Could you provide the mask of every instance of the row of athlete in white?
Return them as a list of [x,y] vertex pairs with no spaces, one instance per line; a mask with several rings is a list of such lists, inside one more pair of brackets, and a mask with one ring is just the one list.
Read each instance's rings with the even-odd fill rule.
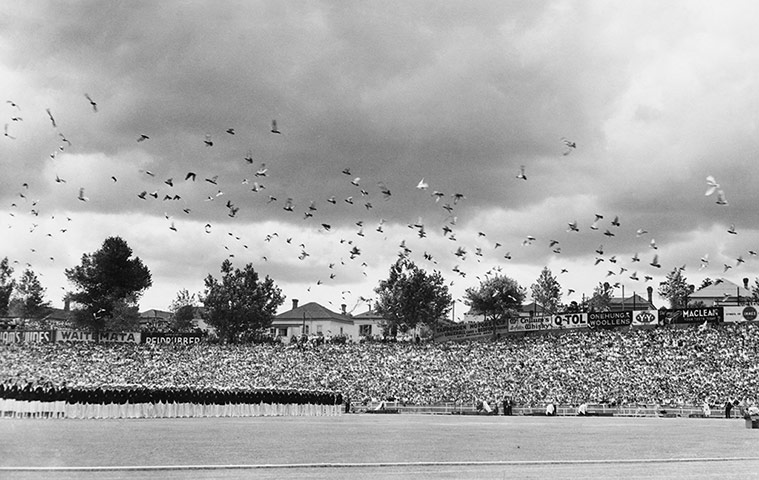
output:
[[23,400],[0,398],[0,415],[4,418],[58,418],[81,419],[130,418],[179,418],[202,417],[246,417],[269,416],[332,416],[342,414],[343,405],[259,403],[255,404],[243,403],[209,404],[165,402],[151,403],[68,403],[61,400],[57,401]]

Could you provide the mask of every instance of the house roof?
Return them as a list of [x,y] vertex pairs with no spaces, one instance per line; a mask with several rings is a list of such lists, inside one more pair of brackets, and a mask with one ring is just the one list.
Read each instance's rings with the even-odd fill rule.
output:
[[70,311],[63,309],[52,307],[48,312],[42,319],[45,320],[51,320],[55,321],[59,320],[61,321],[65,321],[70,319],[72,315]]
[[707,298],[722,299],[726,297],[735,297],[739,295],[742,297],[752,297],[752,292],[724,278],[716,279],[714,284],[700,289],[694,292],[690,296],[690,300]]
[[142,318],[167,318],[173,316],[172,312],[159,310],[155,309],[151,309],[143,312],[140,312],[139,317]]
[[339,314],[328,309],[315,302],[310,302],[280,314],[274,318],[274,322],[281,321],[290,321],[294,320],[301,321],[305,319],[310,321],[315,320],[334,321],[351,324],[353,320],[347,316]]
[[527,313],[530,312],[538,312],[542,313],[545,312],[545,309],[534,301],[527,304],[522,305],[519,310],[519,311]]
[[382,320],[385,318],[371,309],[366,312],[356,315],[353,317],[354,319],[371,320]]
[[646,307],[649,309],[655,309],[654,305],[646,299],[637,294],[634,294],[628,297],[612,297],[610,303],[611,305],[616,306],[629,306],[633,305],[637,306]]

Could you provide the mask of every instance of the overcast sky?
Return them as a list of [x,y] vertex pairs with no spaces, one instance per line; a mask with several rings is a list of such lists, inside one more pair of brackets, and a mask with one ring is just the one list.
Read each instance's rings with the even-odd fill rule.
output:
[[[121,236],[152,271],[153,285],[140,300],[141,309],[166,309],[181,288],[201,293],[206,275],[219,276],[219,265],[227,257],[239,268],[251,262],[259,273],[272,277],[287,298],[281,310],[289,309],[293,298],[362,313],[404,244],[420,267],[442,272],[457,299],[496,268],[528,289],[547,265],[563,286],[563,302],[578,301],[600,282],[619,283],[627,295],[657,286],[674,267],[685,265],[687,279],[698,286],[704,278],[757,278],[757,182],[753,174],[758,153],[759,77],[759,4],[751,1],[568,1],[255,2],[7,2],[0,18],[0,113],[5,135],[0,138],[0,256],[9,256],[18,276],[30,263],[56,307],[70,285],[63,274],[110,236]],[[719,191],[707,197],[707,175],[716,179],[728,205],[718,205]],[[457,318],[468,308],[457,302]]]

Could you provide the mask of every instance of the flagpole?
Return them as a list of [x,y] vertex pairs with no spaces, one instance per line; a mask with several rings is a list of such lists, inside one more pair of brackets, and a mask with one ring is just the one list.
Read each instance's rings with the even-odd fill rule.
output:
[[622,311],[626,310],[625,309],[625,300],[624,285],[621,286],[622,290]]

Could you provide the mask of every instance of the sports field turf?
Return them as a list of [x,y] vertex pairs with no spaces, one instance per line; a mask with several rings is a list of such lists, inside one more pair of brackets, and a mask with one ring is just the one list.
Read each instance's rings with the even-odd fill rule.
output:
[[660,418],[431,416],[427,415],[350,415],[339,417],[220,418],[113,420],[0,420],[0,478],[106,479],[111,478],[264,478],[268,479],[433,478],[750,478],[759,477],[759,430],[745,429],[743,420]]

